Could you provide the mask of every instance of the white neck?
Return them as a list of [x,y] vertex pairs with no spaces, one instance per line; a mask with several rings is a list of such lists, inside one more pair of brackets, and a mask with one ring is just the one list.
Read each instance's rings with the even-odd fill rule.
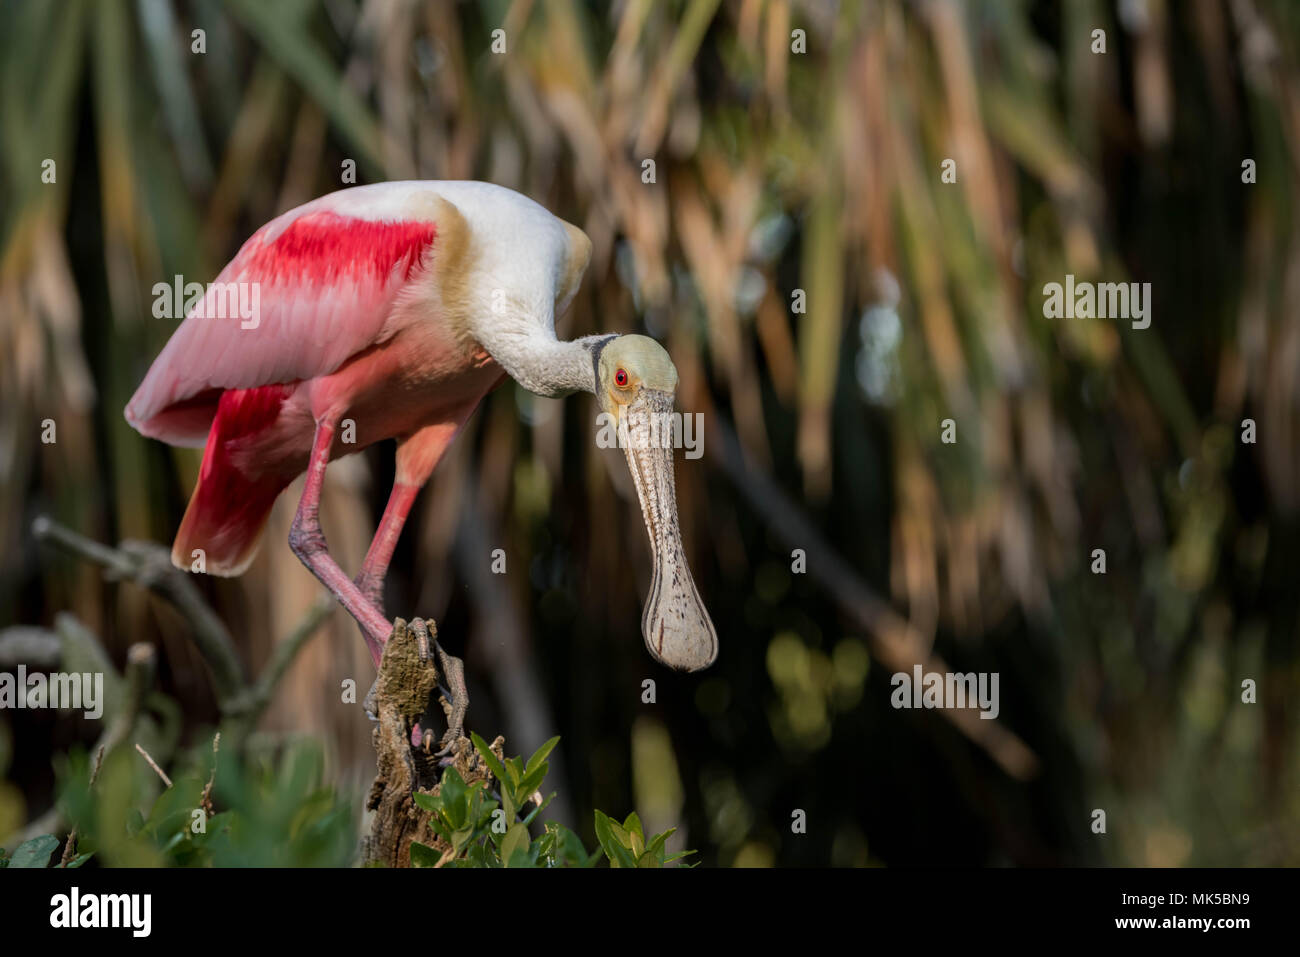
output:
[[549,398],[563,397],[579,391],[595,394],[598,388],[596,378],[596,359],[603,344],[616,337],[610,334],[587,337],[570,342],[558,341],[542,333],[528,335],[496,335],[492,343],[484,343],[485,348],[515,381],[532,393]]

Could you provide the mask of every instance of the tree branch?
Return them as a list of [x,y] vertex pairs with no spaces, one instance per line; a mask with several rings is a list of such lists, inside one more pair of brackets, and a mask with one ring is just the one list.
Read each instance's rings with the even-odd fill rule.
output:
[[106,569],[110,579],[134,581],[168,600],[192,624],[191,637],[210,667],[218,704],[224,712],[246,689],[238,657],[227,629],[186,574],[172,565],[169,552],[157,543],[127,540],[114,549],[89,539],[43,515],[34,520],[32,530],[38,540],[52,544],[67,552],[95,563]]

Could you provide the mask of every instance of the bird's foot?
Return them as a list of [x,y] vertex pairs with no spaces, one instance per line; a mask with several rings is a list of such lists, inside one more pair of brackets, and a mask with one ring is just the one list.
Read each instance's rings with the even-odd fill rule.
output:
[[[459,742],[465,740],[464,723],[469,703],[463,660],[451,655],[432,637],[422,619],[414,619],[408,627],[416,640],[416,649],[420,662],[429,662],[435,652],[439,663],[439,700],[447,725],[447,730],[439,742],[439,750],[433,751],[434,734],[420,721],[413,722],[410,734],[411,746],[439,759],[439,765],[445,767],[453,764],[460,750]],[[371,706],[375,690],[374,686],[366,699],[367,711],[373,715]]]
[[436,753],[444,766],[450,764],[454,759],[458,741],[464,737],[463,727],[469,704],[463,661],[449,654],[435,640],[434,647],[438,655],[444,684],[440,684],[440,702],[449,727],[442,739],[440,750]]
[[[420,665],[427,665],[436,653],[438,664],[434,676],[440,693],[439,700],[447,725],[447,730],[440,740],[437,751],[433,751],[434,733],[428,729],[429,713],[421,715],[410,723],[408,737],[410,748],[423,751],[427,756],[439,758],[439,765],[443,767],[451,765],[466,747],[459,742],[466,741],[464,723],[469,703],[463,660],[449,654],[436,640],[436,630],[432,635],[426,623],[416,617],[406,627],[406,632],[414,641],[416,656]],[[379,690],[380,676],[378,676],[363,700],[363,707],[372,721],[379,721]]]
[[[434,751],[434,733],[418,721],[412,728],[411,737],[412,746],[423,751],[427,755],[439,758],[439,767],[451,766],[464,748],[459,744],[466,739],[464,733],[464,721],[469,704],[462,660],[446,652],[436,640],[432,643],[441,664],[440,702],[447,724],[447,730],[438,742],[438,750]],[[427,646],[422,646],[422,653],[427,653]]]

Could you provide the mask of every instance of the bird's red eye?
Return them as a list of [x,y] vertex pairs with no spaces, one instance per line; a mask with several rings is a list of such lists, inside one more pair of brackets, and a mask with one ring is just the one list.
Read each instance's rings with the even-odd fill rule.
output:
[[623,368],[618,368],[615,374],[615,382],[620,387],[626,387],[628,383],[628,374]]

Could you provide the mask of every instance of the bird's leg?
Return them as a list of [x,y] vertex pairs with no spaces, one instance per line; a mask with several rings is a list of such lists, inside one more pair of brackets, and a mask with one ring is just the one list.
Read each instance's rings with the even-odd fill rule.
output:
[[[383,585],[392,556],[414,500],[421,486],[397,479],[393,485],[385,510],[364,560],[360,571],[353,581],[362,593],[381,613],[385,613],[383,599]],[[420,745],[420,731],[418,723],[413,731],[413,742]],[[373,711],[368,707],[367,712],[374,719]],[[372,700],[368,694],[366,701]]]
[[383,584],[396,545],[420,486],[399,480],[393,486],[383,515],[367,552],[360,571],[354,580],[360,591],[380,612],[384,613]]
[[[398,480],[393,485],[384,513],[364,559],[361,570],[353,580],[361,592],[381,614],[386,615],[383,597],[383,586],[387,570],[395,548],[415,497],[419,490],[419,486]],[[378,719],[370,705],[375,691],[373,686],[364,703],[372,720]],[[364,625],[360,625],[364,639],[366,633]]]
[[[387,613],[383,608],[383,579],[387,574],[399,538],[420,486],[398,480],[393,483],[393,492],[389,492],[389,501],[383,510],[383,516],[361,563],[361,570],[352,581],[373,606],[387,619]],[[376,675],[363,704],[371,720],[379,720],[372,705],[380,677]],[[365,625],[357,624],[361,629],[361,637],[365,638]]]
[[377,667],[380,661],[383,647],[393,627],[385,616],[361,591],[329,554],[319,520],[319,503],[324,476],[335,434],[335,422],[328,420],[318,422],[306,476],[305,489],[290,530],[289,543],[292,550],[361,626],[364,638]]
[[[385,510],[354,583],[381,613],[383,609],[382,591],[384,578],[415,497],[427,481],[471,409],[466,409],[463,415],[421,429],[398,444],[396,459],[396,477]],[[468,702],[463,665],[460,659],[448,655],[435,638],[434,643],[441,665],[440,692],[450,702],[447,713],[448,727],[439,756],[446,755],[461,735]],[[433,735],[417,722],[412,730],[412,745],[430,752]],[[368,713],[374,718],[373,710],[370,706],[374,696],[374,688],[366,700]]]

